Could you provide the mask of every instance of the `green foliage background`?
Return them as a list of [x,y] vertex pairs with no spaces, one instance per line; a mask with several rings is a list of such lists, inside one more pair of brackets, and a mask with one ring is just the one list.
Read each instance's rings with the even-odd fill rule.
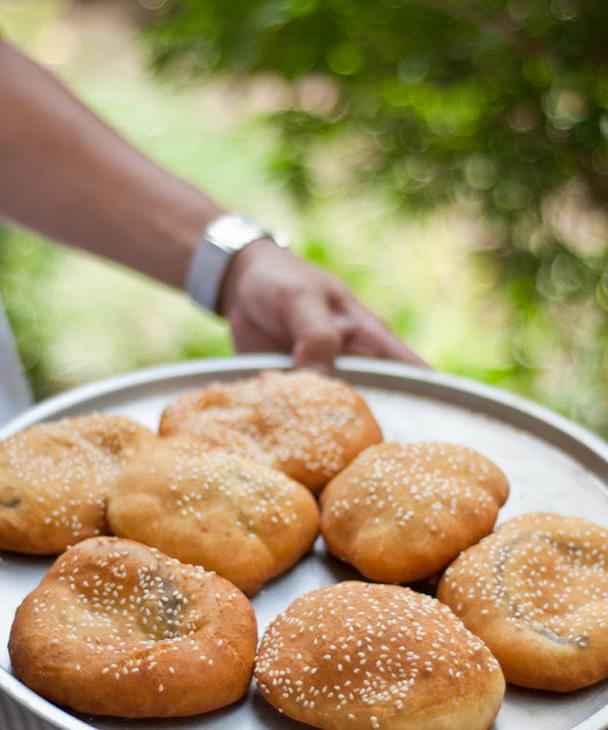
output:
[[[14,16],[8,25],[25,47],[44,56],[49,33],[80,33],[80,50],[56,69],[100,113],[156,159],[209,190],[228,204],[293,232],[297,251],[340,276],[436,367],[492,382],[542,401],[608,436],[608,54],[605,40],[608,6],[597,0],[472,1],[406,0],[204,0],[142,1],[138,12],[108,22],[99,9],[124,7],[125,3],[87,2],[68,8],[59,0],[41,17],[40,3],[0,1]],[[196,313],[184,300],[85,257],[69,254],[12,228],[0,232],[0,286],[38,397],[101,375],[156,362],[230,351],[225,327]],[[141,51],[134,65],[149,64],[157,80],[123,68],[127,48]],[[114,48],[123,26],[128,28],[123,44]]]
[[[321,149],[356,144],[358,151],[347,186],[384,192],[405,215],[465,200],[473,202],[490,230],[479,252],[497,272],[501,292],[510,306],[513,334],[536,323],[576,348],[573,326],[586,328],[587,342],[576,355],[584,357],[590,377],[605,383],[608,370],[608,226],[589,240],[570,221],[560,221],[559,210],[568,205],[590,215],[608,208],[608,5],[600,0],[460,0],[379,0],[243,0],[235,2],[174,0],[147,29],[157,71],[176,69],[197,75],[274,73],[292,82],[315,74],[330,80],[335,90],[334,104],[317,111],[296,104],[271,116],[282,140],[275,168],[303,204],[324,187],[312,163]],[[522,384],[533,374],[535,361],[524,349],[513,361]]]

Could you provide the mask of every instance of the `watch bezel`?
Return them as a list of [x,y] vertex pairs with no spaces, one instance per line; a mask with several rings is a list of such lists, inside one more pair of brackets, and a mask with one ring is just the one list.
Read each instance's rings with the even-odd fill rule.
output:
[[262,238],[272,238],[272,234],[254,221],[244,216],[236,214],[227,214],[216,219],[207,227],[204,236],[210,243],[217,246],[227,253],[232,254],[236,253],[255,241]]

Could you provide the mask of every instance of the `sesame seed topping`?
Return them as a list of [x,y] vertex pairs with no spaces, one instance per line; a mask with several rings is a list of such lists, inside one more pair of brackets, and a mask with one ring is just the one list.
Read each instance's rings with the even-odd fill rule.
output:
[[[531,652],[525,662],[536,672],[543,671],[550,680],[554,663],[544,661],[547,646],[560,646],[563,653],[569,646],[573,652],[570,667],[574,674],[578,662],[584,661],[582,652],[603,638],[608,627],[606,612],[608,605],[608,530],[583,519],[547,513],[529,513],[510,520],[475,546],[463,552],[445,573],[439,587],[438,596],[455,610],[476,633],[483,637],[487,626],[504,624],[504,637],[507,644],[514,632],[526,631],[535,635],[534,641],[526,642],[526,651]],[[504,648],[495,641],[490,645],[499,660]]]
[[[483,642],[469,632],[447,607],[429,597],[398,586],[345,582],[312,591],[297,599],[269,625],[260,646],[255,674],[259,690],[274,705],[284,709],[305,722],[313,722],[315,707],[322,706],[323,717],[367,718],[370,727],[382,728],[382,718],[390,718],[408,709],[408,699],[413,691],[433,684],[458,694],[457,683],[474,683],[475,665],[479,664],[487,674],[498,671],[498,665]],[[314,626],[316,643],[306,629]],[[434,673],[423,671],[433,662]]]
[[[149,430],[124,416],[94,415],[39,424],[0,442],[0,513],[10,508],[12,512],[9,548],[37,552],[59,552],[75,542],[100,533],[105,523],[105,499],[122,468],[143,444],[156,438]],[[0,531],[0,547],[6,538]]]
[[432,442],[406,443],[384,443],[369,447],[329,484],[322,496],[322,532],[330,551],[341,559],[351,563],[365,576],[374,580],[397,583],[418,580],[432,575],[448,563],[461,551],[492,530],[499,508],[508,496],[508,484],[504,475],[493,463],[472,449],[454,444]]
[[293,470],[308,474],[312,481],[310,488],[318,489],[345,466],[353,457],[352,448],[356,451],[380,440],[381,435],[378,427],[358,393],[344,383],[308,371],[286,372],[267,371],[255,377],[227,383],[212,384],[201,391],[180,397],[166,409],[161,419],[160,432],[164,437],[185,431],[205,440],[207,434],[219,425],[234,430],[253,441],[266,454],[271,455],[273,464],[289,473]]
[[[49,652],[49,660],[59,674],[66,672],[79,703],[90,682],[101,684],[110,702],[129,696],[135,686],[142,692],[166,693],[170,697],[177,688],[194,681],[190,667],[203,658],[210,668],[214,663],[208,652],[218,652],[222,662],[234,668],[240,683],[253,665],[256,635],[253,614],[249,603],[226,582],[200,567],[181,563],[143,545],[119,538],[99,537],[80,542],[59,557],[38,588],[25,599],[17,614],[25,612],[26,619],[14,625],[24,628],[18,646],[28,646],[25,657],[45,650],[48,645],[61,643],[61,652]],[[242,641],[250,641],[249,657],[242,654]],[[238,630],[225,620],[227,615],[235,619]],[[17,658],[12,667],[22,666]],[[31,671],[29,658],[25,671]]]

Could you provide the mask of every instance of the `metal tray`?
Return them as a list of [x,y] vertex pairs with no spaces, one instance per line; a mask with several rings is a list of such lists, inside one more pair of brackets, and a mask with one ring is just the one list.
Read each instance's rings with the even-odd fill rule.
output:
[[[490,457],[506,472],[513,489],[499,516],[499,522],[522,512],[542,510],[582,516],[608,527],[608,445],[580,427],[547,410],[515,396],[464,379],[416,369],[394,363],[361,358],[343,358],[338,361],[337,375],[360,388],[382,426],[386,440],[442,439],[470,445]],[[0,562],[0,689],[47,722],[67,730],[244,730],[292,730],[305,727],[280,715],[259,697],[252,686],[246,699],[224,710],[183,720],[130,721],[108,718],[76,716],[53,705],[27,688],[11,675],[6,645],[14,611],[24,596],[36,586],[52,561],[4,553]],[[289,357],[260,355],[180,364],[138,372],[83,387],[45,402],[23,414],[0,432],[2,438],[40,421],[98,411],[126,414],[155,429],[162,407],[177,395],[216,379],[227,380],[256,373],[263,368],[290,368]],[[562,695],[509,688],[493,730],[549,729],[554,730],[604,730],[608,725],[608,681],[578,692]],[[355,571],[328,556],[319,539],[312,554],[283,576],[270,583],[253,601],[261,634],[270,620],[297,596],[317,586],[358,576]]]

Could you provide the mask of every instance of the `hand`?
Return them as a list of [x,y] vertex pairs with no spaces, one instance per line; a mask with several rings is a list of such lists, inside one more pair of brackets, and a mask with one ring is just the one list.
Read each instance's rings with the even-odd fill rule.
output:
[[241,352],[291,352],[297,366],[326,371],[330,369],[336,356],[344,353],[392,359],[423,367],[430,367],[391,332],[385,324],[357,301],[347,287],[333,277],[266,239],[252,244],[236,255],[227,272],[220,296],[219,312],[229,320],[237,350]]

